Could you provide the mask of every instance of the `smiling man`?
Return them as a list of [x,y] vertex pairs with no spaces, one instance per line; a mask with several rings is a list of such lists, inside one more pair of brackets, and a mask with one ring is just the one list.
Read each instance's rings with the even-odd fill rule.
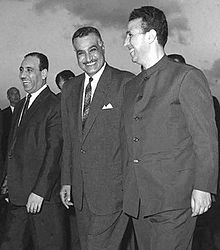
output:
[[63,222],[64,210],[59,196],[60,186],[60,167],[59,163],[62,150],[62,143],[60,101],[53,92],[52,93],[46,83],[48,71],[48,60],[46,56],[37,52],[26,54],[19,69],[19,76],[24,89],[27,94],[16,106],[13,114],[12,127],[9,137],[9,142],[7,162],[7,179],[9,198],[9,209],[7,219],[7,228],[3,243],[0,249],[5,250],[29,249],[30,240],[34,249],[65,249],[64,235],[65,233]]
[[133,77],[132,73],[114,68],[108,65],[105,60],[105,50],[104,43],[98,30],[93,27],[82,27],[75,32],[72,38],[73,46],[75,50],[79,66],[85,73],[75,77],[66,83],[62,90],[61,106],[64,143],[63,155],[62,182],[61,198],[64,204],[67,208],[71,205],[73,200],[76,211],[79,232],[82,250],[95,250],[99,249],[118,250],[128,219],[122,212],[122,170],[121,151],[119,133],[121,110],[121,99],[119,90],[123,84]]
[[121,128],[122,146],[125,165],[125,178],[123,208],[124,212],[129,215],[133,221],[139,249],[144,250],[187,250],[191,249],[192,237],[197,215],[207,212],[211,205],[211,193],[215,193],[217,188],[218,164],[218,146],[212,97],[206,78],[200,70],[192,66],[171,61],[165,54],[164,47],[167,41],[168,33],[168,27],[165,15],[162,11],[152,6],[144,6],[132,11],[129,19],[126,39],[124,44],[129,50],[133,62],[139,64],[143,68],[142,72],[125,85],[122,109],[123,116]]

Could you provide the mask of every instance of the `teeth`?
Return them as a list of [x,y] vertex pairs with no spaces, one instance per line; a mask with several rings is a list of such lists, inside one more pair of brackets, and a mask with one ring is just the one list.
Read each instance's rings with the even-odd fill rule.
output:
[[93,63],[88,63],[85,65],[91,66],[95,64],[95,62],[91,62]]
[[134,51],[134,49],[131,49],[129,51],[131,55]]
[[28,85],[30,83],[28,82],[23,82],[24,85]]

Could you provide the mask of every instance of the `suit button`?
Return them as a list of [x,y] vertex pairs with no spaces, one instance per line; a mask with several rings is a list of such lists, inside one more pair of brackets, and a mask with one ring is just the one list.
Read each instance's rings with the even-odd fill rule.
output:
[[142,119],[142,117],[136,116],[134,118],[135,121],[138,121]]
[[82,149],[80,150],[83,155],[84,153],[85,155],[86,151]]
[[12,155],[13,156],[11,152],[9,152],[8,155],[8,159],[12,159]]
[[134,142],[138,142],[139,140],[139,138],[135,137],[133,139]]
[[139,163],[141,161],[137,159],[134,159],[133,162],[135,163]]

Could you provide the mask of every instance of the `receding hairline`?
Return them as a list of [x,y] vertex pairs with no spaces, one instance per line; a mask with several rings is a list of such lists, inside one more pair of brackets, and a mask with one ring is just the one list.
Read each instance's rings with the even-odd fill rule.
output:
[[102,39],[102,37],[101,37],[94,32],[90,32],[92,33],[88,33],[87,35],[82,36],[78,36],[74,38],[72,38],[72,42],[74,45],[74,41],[79,38],[80,39],[82,39],[91,36],[89,35],[96,37],[97,37],[98,41],[102,41],[100,42],[104,43]]

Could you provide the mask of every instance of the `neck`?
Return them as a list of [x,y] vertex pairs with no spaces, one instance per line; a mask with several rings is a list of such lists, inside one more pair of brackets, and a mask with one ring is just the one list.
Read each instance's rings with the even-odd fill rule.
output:
[[158,46],[151,48],[151,49],[148,54],[148,56],[146,56],[146,59],[143,64],[142,64],[145,69],[147,69],[151,67],[157,63],[165,54],[164,48],[160,46]]

